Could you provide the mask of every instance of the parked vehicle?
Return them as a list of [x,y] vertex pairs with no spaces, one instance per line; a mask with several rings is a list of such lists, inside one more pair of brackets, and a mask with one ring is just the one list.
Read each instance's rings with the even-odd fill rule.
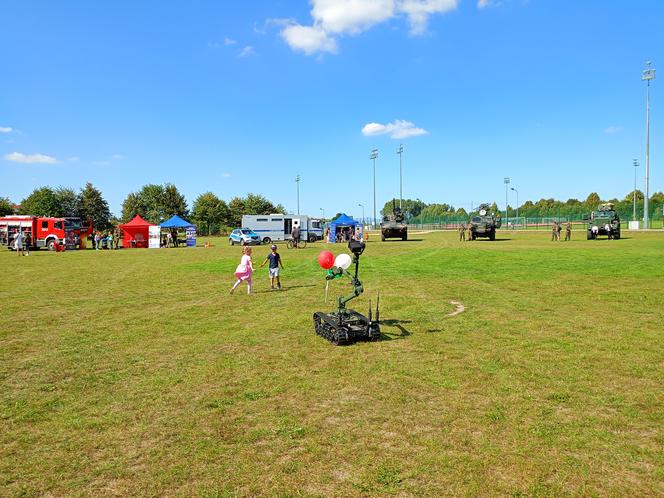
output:
[[28,215],[13,215],[0,218],[0,246],[4,245],[11,249],[15,238],[15,234],[20,230],[24,235],[29,233],[31,240],[31,248],[38,248],[45,247],[53,252],[59,244],[75,249],[80,248],[81,238],[92,232],[92,226],[84,226],[79,218],[68,218],[40,217]]
[[620,217],[614,209],[614,203],[605,203],[600,205],[596,211],[591,212],[590,216],[583,217],[588,222],[587,229],[587,240],[595,239],[600,235],[606,236],[610,239],[621,239]]
[[400,208],[396,206],[396,202],[393,198],[393,205],[392,212],[385,215],[381,224],[380,223],[381,233],[381,241],[384,241],[389,238],[399,238],[403,241],[407,241],[407,227],[404,216]]
[[471,230],[471,241],[481,237],[484,238],[489,238],[489,240],[495,241],[496,229],[500,228],[502,223],[500,215],[492,212],[491,213],[489,204],[480,204],[479,209],[478,216],[473,217],[470,222]]
[[259,235],[264,245],[272,242],[290,240],[294,228],[299,227],[300,231],[300,239],[310,242],[314,242],[323,238],[323,229],[321,220],[304,215],[269,214],[271,215],[244,215],[242,218],[242,226],[250,229]]
[[232,246],[237,244],[242,245],[261,245],[261,240],[258,234],[257,234],[248,228],[240,228],[232,231],[228,237],[229,243]]

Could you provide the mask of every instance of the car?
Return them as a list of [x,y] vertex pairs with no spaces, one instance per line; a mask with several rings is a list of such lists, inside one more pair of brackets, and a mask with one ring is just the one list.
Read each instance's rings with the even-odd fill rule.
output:
[[258,234],[247,228],[240,228],[232,231],[228,238],[230,246],[237,244],[244,245],[261,245],[261,240]]

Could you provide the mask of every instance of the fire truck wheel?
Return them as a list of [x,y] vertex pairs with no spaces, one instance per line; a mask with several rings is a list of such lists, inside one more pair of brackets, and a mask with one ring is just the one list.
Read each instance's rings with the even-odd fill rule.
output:
[[54,251],[56,250],[57,242],[55,239],[50,239],[46,241],[46,247],[47,247],[49,251]]

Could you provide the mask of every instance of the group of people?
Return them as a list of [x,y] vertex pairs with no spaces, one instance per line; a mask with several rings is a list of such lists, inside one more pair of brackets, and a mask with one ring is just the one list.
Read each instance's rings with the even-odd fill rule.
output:
[[[242,250],[242,255],[241,260],[234,273],[236,281],[230,290],[231,295],[243,281],[247,283],[247,294],[253,294],[252,278],[254,269],[251,257],[252,255],[252,248],[249,246],[244,246]],[[272,245],[270,253],[266,256],[265,260],[261,263],[260,268],[269,263],[269,274],[271,289],[281,290],[280,270],[284,268],[280,254],[278,253],[276,245]]]
[[121,230],[116,228],[108,231],[96,231],[90,236],[94,250],[99,250],[106,249],[110,250],[112,249],[117,250],[119,247],[121,235]]
[[179,247],[180,243],[178,239],[178,234],[177,229],[172,229],[161,235],[161,247],[169,248],[172,247]]
[[[560,241],[561,239],[562,224],[558,222],[554,221],[552,228],[552,241]],[[568,221],[565,225],[565,241],[571,241],[572,228],[572,224]]]
[[458,228],[459,234],[459,240],[464,241],[468,240],[469,241],[473,240],[474,227],[470,224],[467,225],[463,223],[461,223]]

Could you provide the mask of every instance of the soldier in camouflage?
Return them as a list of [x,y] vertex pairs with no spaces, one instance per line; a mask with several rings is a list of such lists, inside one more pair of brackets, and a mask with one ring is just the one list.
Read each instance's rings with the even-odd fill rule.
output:
[[459,241],[465,241],[465,237],[466,227],[464,223],[461,223],[458,228],[459,236]]
[[568,221],[565,228],[566,228],[565,242],[566,241],[571,241],[572,226],[571,222]]

